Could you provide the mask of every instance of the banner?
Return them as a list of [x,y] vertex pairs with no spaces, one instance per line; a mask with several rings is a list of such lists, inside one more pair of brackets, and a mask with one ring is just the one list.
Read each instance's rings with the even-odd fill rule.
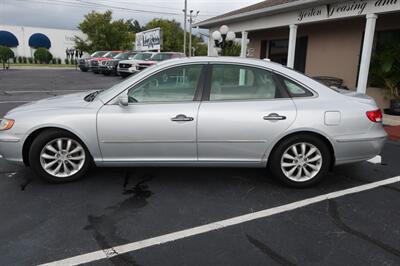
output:
[[160,28],[156,28],[149,30],[137,33],[136,32],[135,49],[137,51],[144,51],[157,50],[161,50],[162,48],[162,32]]

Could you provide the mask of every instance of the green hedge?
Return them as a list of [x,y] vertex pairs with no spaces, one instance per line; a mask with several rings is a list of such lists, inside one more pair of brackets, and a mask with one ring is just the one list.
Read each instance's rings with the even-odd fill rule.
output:
[[52,60],[53,56],[46,48],[39,48],[35,51],[34,56],[35,60],[39,61],[40,63],[44,63],[48,64]]

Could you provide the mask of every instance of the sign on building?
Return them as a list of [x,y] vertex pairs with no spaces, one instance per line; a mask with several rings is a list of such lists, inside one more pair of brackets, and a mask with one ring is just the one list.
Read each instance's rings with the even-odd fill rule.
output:
[[136,32],[135,49],[138,51],[145,51],[156,50],[160,51],[162,47],[162,32],[160,28],[155,28],[149,30],[137,33]]

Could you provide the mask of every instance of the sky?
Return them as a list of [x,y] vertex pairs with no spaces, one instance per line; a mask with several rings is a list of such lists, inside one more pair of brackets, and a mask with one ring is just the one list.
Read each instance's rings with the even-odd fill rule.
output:
[[[85,14],[93,10],[99,12],[103,12],[109,9],[113,11],[113,17],[116,19],[122,18],[127,19],[136,19],[143,25],[154,18],[174,19],[182,23],[183,21],[183,14],[184,0],[113,0],[0,0],[0,24],[43,27],[69,29],[76,29],[78,25],[83,19]],[[196,22],[240,8],[256,3],[262,0],[188,0],[188,10],[200,11],[199,15],[196,19]]]

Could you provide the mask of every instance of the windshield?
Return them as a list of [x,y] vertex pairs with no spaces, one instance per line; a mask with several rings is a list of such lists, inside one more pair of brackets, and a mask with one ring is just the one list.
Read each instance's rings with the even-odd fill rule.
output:
[[157,61],[161,61],[165,60],[170,59],[172,58],[172,54],[158,53],[160,54],[155,54],[152,58],[151,56],[151,60]]
[[121,53],[119,52],[109,52],[107,53],[102,57],[107,58],[113,58],[117,55]]
[[120,53],[122,54],[118,54],[115,58],[115,59],[119,59],[124,60],[128,59],[134,55],[131,53]]
[[108,52],[104,51],[96,51],[98,52],[93,52],[95,53],[91,54],[91,57],[100,57],[106,54]]
[[140,54],[136,54],[133,58],[135,60],[145,60],[149,59],[152,55],[151,53],[138,53]]

